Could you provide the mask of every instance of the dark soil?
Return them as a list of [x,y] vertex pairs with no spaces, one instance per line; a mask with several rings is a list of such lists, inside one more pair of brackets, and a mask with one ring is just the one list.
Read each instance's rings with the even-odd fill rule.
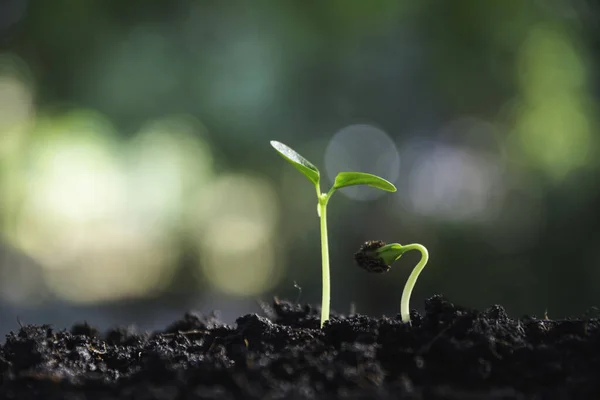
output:
[[117,328],[103,334],[86,324],[75,325],[70,331],[56,331],[49,326],[24,326],[16,333],[9,334],[0,350],[0,399],[137,399],[289,399],[332,398],[391,399],[599,399],[600,395],[600,334],[598,318],[555,320],[528,318],[511,320],[501,306],[494,306],[482,312],[457,307],[439,296],[427,300],[425,316],[414,313],[412,326],[401,322],[399,317],[377,319],[362,315],[335,316],[320,330],[318,309],[275,301],[269,316],[247,315],[239,318],[234,326],[224,325],[213,316],[188,314],[162,332],[143,334]]

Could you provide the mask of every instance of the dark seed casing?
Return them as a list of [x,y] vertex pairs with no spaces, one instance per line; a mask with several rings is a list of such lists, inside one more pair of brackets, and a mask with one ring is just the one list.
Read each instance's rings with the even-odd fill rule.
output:
[[391,266],[386,264],[374,251],[386,245],[386,243],[378,240],[365,242],[354,256],[356,263],[362,268],[369,272],[380,273],[388,272],[391,268]]

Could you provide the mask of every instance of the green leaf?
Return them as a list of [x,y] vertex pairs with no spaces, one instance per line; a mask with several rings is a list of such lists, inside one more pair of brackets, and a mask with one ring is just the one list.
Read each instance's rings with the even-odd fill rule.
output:
[[357,185],[366,185],[390,192],[396,192],[396,187],[388,181],[375,175],[359,172],[341,172],[335,177],[334,188],[337,189]]
[[295,151],[286,145],[277,141],[271,141],[270,143],[275,150],[285,159],[289,162],[304,175],[317,186],[319,183],[320,177],[320,173],[318,169],[311,163]]
[[405,251],[406,251],[403,246],[397,243],[392,243],[379,248],[373,251],[385,264],[390,265],[395,261],[400,258]]

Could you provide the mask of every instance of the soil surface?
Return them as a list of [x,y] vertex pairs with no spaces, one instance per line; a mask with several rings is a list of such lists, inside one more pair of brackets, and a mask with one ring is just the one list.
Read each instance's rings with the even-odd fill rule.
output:
[[0,399],[137,399],[326,399],[335,398],[368,399],[600,399],[600,330],[597,316],[568,320],[553,320],[530,318],[510,319],[502,307],[494,306],[482,312],[458,307],[438,295],[427,300],[424,316],[413,312],[411,325],[402,323],[399,317],[377,319],[362,315],[344,316],[335,314],[323,329],[319,329],[319,309],[275,300],[273,306],[265,309],[266,316],[246,315],[238,319],[235,326],[226,326],[215,317],[190,313],[161,332],[139,333],[124,329],[115,329],[102,334],[87,324],[74,325],[70,331],[57,331],[49,326],[23,326],[18,332],[9,334],[0,349]]

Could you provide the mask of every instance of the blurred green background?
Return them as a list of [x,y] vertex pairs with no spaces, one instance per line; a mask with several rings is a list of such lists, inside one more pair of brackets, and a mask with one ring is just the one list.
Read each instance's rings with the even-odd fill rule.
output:
[[84,319],[99,326],[134,323],[144,328],[160,328],[189,309],[219,310],[229,323],[243,313],[260,311],[256,299],[269,300],[272,296],[316,304],[320,303],[320,244],[314,187],[269,147],[271,138],[290,145],[322,169],[324,191],[338,171],[358,170],[381,175],[398,185],[398,193],[388,194],[368,188],[349,188],[333,196],[329,208],[333,310],[377,315],[398,313],[402,287],[419,254],[407,254],[386,275],[370,275],[354,265],[353,254],[364,240],[373,239],[427,245],[432,258],[414,290],[411,307],[422,310],[424,298],[439,292],[460,305],[481,308],[499,302],[514,316],[545,313],[554,318],[581,313],[600,302],[600,200],[598,148],[600,6],[587,0],[333,1],[0,0],[0,323],[3,333],[21,322],[52,323],[59,328]]

